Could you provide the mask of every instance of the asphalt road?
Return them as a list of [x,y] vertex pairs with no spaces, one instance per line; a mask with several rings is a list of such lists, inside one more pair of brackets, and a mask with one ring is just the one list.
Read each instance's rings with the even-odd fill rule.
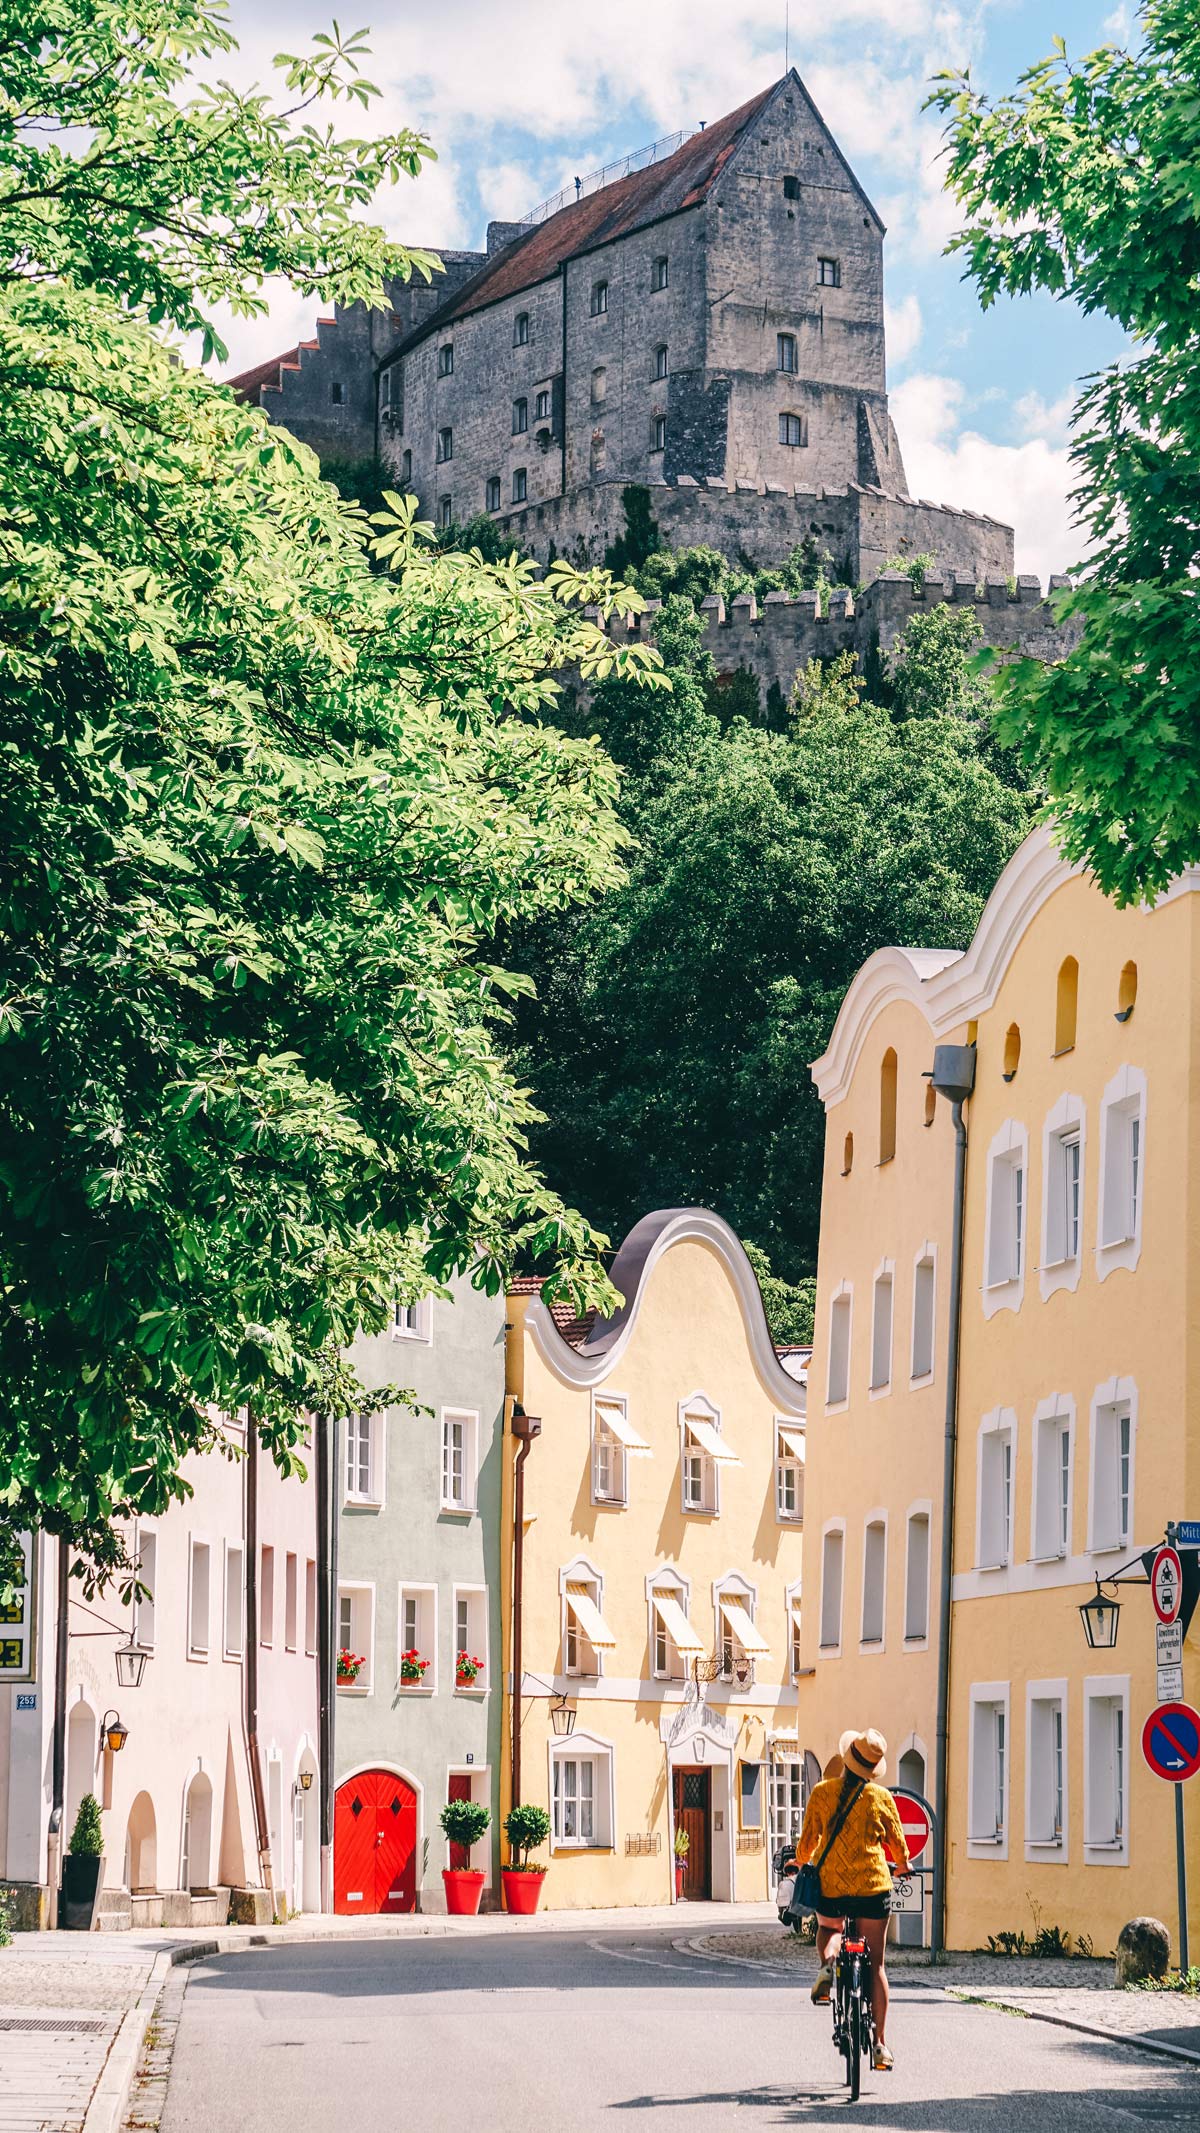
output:
[[199,1965],[189,1980],[176,2045],[161,2133],[465,2133],[615,2133],[623,2125],[656,2133],[705,2133],[739,2124],[759,2129],[845,2126],[848,2117],[880,2133],[1114,2133],[1125,2127],[1194,2133],[1200,2120],[1200,2075],[1141,2053],[985,2008],[954,2002],[909,1980],[894,1980],[890,2038],[898,2059],[894,2075],[870,2075],[857,2108],[848,2105],[830,2040],[828,2012],[814,2010],[797,1980],[681,1953],[663,1928],[605,1933],[600,1925],[590,1934],[519,1936],[519,1927],[481,1938],[327,1944],[238,1954]]

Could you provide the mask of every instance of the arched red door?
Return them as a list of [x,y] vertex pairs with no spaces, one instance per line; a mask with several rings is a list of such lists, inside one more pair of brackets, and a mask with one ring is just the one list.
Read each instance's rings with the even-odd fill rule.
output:
[[334,1841],[334,1910],[341,1915],[383,1914],[415,1910],[417,1816],[415,1791],[405,1780],[381,1769],[360,1773],[339,1787],[335,1796]]

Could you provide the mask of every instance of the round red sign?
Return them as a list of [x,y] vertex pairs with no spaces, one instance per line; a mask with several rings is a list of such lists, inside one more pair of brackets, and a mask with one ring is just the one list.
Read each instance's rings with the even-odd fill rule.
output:
[[1143,1731],[1142,1744],[1145,1760],[1156,1774],[1170,1782],[1184,1782],[1200,1772],[1200,1714],[1183,1702],[1170,1702],[1159,1705],[1146,1721]]
[[902,1789],[898,1789],[893,1793],[909,1854],[910,1862],[915,1863],[926,1848],[932,1836],[933,1824],[931,1812],[920,1796]]
[[1174,1547],[1167,1545],[1156,1551],[1151,1572],[1151,1587],[1153,1603],[1158,1620],[1164,1624],[1171,1624],[1178,1618],[1182,1601],[1182,1569],[1181,1558]]

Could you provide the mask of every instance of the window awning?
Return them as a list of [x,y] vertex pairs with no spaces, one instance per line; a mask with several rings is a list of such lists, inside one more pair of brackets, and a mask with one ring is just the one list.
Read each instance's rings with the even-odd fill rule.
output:
[[744,1651],[751,1655],[769,1657],[771,1650],[745,1608],[736,1600],[721,1594],[719,1598],[719,1607],[728,1629],[741,1645]]
[[780,1425],[778,1431],[780,1441],[787,1455],[796,1459],[801,1463],[805,1463],[806,1451],[804,1433],[797,1429]]
[[741,1465],[741,1461],[732,1451],[711,1422],[705,1419],[687,1416],[685,1422],[687,1433],[692,1439],[716,1464]]
[[623,1410],[598,1404],[596,1412],[597,1424],[607,1430],[625,1449],[632,1456],[653,1456],[652,1448],[628,1420]]
[[801,1597],[792,1597],[788,1603],[789,1615],[792,1622],[799,1628],[801,1621]]
[[568,1583],[566,1590],[567,1604],[578,1625],[596,1650],[611,1650],[616,1648],[616,1640],[587,1589],[581,1584]]
[[704,1656],[705,1646],[695,1630],[678,1598],[672,1593],[655,1590],[652,1596],[656,1614],[682,1657]]

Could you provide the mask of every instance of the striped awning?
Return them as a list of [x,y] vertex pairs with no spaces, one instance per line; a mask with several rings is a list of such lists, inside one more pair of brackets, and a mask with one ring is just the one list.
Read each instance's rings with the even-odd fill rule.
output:
[[718,1465],[740,1466],[741,1462],[709,1420],[688,1415],[684,1418],[688,1436]]
[[583,1585],[568,1583],[566,1593],[567,1604],[578,1625],[596,1650],[614,1650],[617,1641],[588,1591]]
[[596,1410],[596,1425],[607,1430],[624,1448],[629,1455],[653,1457],[652,1448],[628,1420],[623,1410],[598,1403]]
[[737,1600],[722,1594],[719,1598],[719,1607],[727,1627],[745,1652],[753,1656],[769,1657],[770,1649],[748,1612]]
[[778,1432],[780,1442],[788,1456],[794,1458],[803,1464],[806,1456],[805,1437],[803,1431],[789,1426],[779,1425]]
[[690,1622],[683,1606],[673,1592],[654,1590],[652,1596],[656,1614],[682,1657],[704,1656],[706,1647]]

